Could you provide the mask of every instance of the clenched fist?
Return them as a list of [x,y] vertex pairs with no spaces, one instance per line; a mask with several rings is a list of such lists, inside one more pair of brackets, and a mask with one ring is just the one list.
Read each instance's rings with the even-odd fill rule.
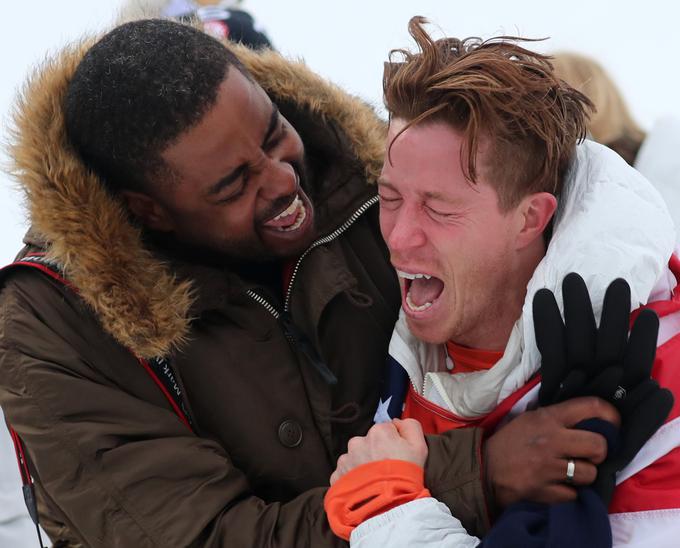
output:
[[332,486],[338,479],[351,470],[363,464],[381,460],[402,460],[414,463],[420,466],[424,466],[428,454],[428,450],[420,423],[413,419],[394,419],[393,421],[374,425],[365,436],[355,437],[348,441],[348,452],[339,457],[335,470],[329,479]]

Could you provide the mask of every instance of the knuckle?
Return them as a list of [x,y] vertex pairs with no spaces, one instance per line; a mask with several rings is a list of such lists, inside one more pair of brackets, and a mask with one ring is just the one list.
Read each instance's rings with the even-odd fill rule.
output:
[[587,398],[588,409],[592,412],[594,416],[599,416],[606,412],[607,410],[604,404],[604,401],[598,398],[592,396]]
[[602,462],[606,457],[608,452],[608,448],[607,443],[605,439],[601,437],[597,437],[594,441],[593,454],[593,458],[598,462]]
[[408,419],[403,419],[403,423],[407,426],[422,430],[420,423],[418,420],[411,418],[406,418]]
[[375,437],[379,437],[383,436],[390,430],[395,427],[390,423],[380,423],[373,426],[369,431],[369,436],[372,435]]
[[539,408],[532,412],[534,420],[539,423],[544,423],[553,420],[556,412],[555,408],[552,406],[547,407],[543,407]]
[[607,451],[607,443],[604,437],[597,434],[592,434],[594,435],[588,437],[588,444],[587,449],[590,457],[594,459],[602,459],[606,457]]
[[347,448],[348,452],[357,451],[362,444],[362,442],[363,438],[358,436],[355,436],[348,441]]
[[612,405],[604,400],[593,396],[588,398],[590,408],[594,416],[600,417],[612,422],[616,422],[618,419],[618,413]]

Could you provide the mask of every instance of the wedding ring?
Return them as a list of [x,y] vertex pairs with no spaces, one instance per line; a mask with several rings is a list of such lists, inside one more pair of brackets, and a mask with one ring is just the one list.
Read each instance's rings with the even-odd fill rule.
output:
[[566,478],[566,482],[570,484],[573,483],[575,474],[575,462],[573,459],[569,459],[567,462]]

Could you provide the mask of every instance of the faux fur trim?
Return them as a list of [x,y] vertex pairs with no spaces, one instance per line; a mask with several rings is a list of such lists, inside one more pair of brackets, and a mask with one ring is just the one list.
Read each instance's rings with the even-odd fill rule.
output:
[[[49,257],[63,266],[66,274],[98,317],[104,329],[120,342],[141,357],[166,355],[182,343],[188,332],[188,312],[193,300],[191,283],[178,281],[169,268],[143,246],[140,231],[129,223],[122,204],[109,196],[96,176],[86,169],[66,139],[62,106],[67,85],[81,58],[97,38],[88,38],[68,47],[37,69],[29,79],[15,105],[14,122],[9,150],[13,162],[12,173],[24,191],[32,228],[50,244]],[[385,126],[368,106],[318,77],[300,62],[290,62],[273,52],[256,53],[238,46],[235,51],[263,88],[281,98],[291,100],[326,118],[334,120],[347,134],[357,156],[364,165],[368,180],[373,182],[381,171]]]

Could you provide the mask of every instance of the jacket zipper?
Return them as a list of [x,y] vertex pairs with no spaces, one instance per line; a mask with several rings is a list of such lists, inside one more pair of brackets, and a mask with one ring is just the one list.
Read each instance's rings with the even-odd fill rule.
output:
[[[409,380],[415,391],[415,392],[424,397],[425,397],[425,392],[427,379],[427,375],[431,373],[429,372],[423,373],[422,389],[419,393],[415,382],[409,373]],[[445,362],[451,359],[446,353]],[[448,370],[448,365],[446,365],[446,366]],[[439,372],[438,370],[434,372]]]
[[249,289],[246,292],[249,297],[262,306],[278,321],[281,315],[279,311],[267,300],[259,294],[253,290]]
[[312,250],[321,245],[329,243],[334,240],[347,230],[351,225],[373,205],[379,201],[378,196],[374,196],[367,201],[362,205],[338,228],[326,236],[319,239],[312,243],[308,249],[300,256],[293,270],[286,295],[284,305],[284,311],[288,312],[289,308],[292,289],[301,264],[303,260]]
[[422,396],[424,396],[425,389],[426,383],[426,377],[427,373],[426,372],[423,376],[422,390],[420,392],[415,382],[412,378],[410,374],[409,375],[409,380],[411,385],[416,393]]
[[282,313],[264,297],[252,289],[246,290],[247,295],[263,307],[277,320],[281,322],[286,338],[304,353],[328,384],[337,384],[337,379],[312,346],[293,324],[289,317],[290,300],[293,286],[303,260],[312,250],[321,245],[329,243],[337,238],[343,233],[362,215],[379,200],[378,196],[374,196],[361,205],[342,225],[329,234],[313,242],[298,259],[291,276],[284,302],[284,309]]
[[[339,227],[329,234],[313,242],[298,259],[292,273],[286,294],[284,304],[284,313],[289,312],[291,294],[293,286],[303,260],[312,250],[321,245],[329,243],[337,238],[343,233],[362,215],[373,205],[379,201],[378,196],[374,196],[363,204]],[[280,318],[281,314],[271,303],[255,291],[249,288],[245,293],[263,307],[277,320]]]

